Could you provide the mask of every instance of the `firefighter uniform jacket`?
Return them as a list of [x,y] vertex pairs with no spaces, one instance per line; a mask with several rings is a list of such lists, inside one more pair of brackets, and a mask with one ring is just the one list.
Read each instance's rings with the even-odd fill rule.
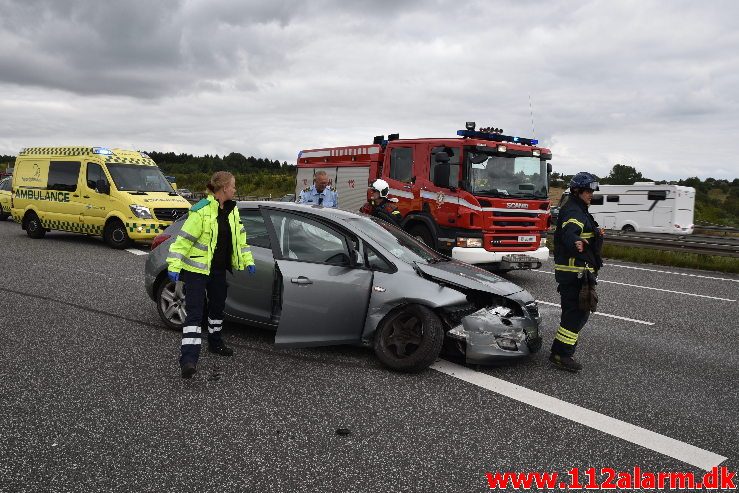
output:
[[[209,275],[212,261],[218,238],[218,213],[220,205],[217,199],[211,195],[193,205],[189,212],[188,217],[174,242],[170,246],[167,262],[169,271],[179,272],[183,269],[192,272]],[[241,222],[238,210],[234,201],[230,201],[223,206],[230,209],[228,216],[231,233],[231,268],[235,270],[243,270],[250,265],[254,265],[253,257],[247,239],[245,230]]]
[[[558,283],[573,282],[582,273],[587,270],[597,275],[597,271],[602,267],[601,251],[603,240],[598,224],[589,212],[586,204],[575,195],[570,195],[568,199],[560,209],[556,229],[554,235],[554,248],[555,278]],[[577,240],[587,240],[583,252],[578,252],[575,245]]]
[[360,210],[360,212],[371,215],[384,220],[399,227],[401,226],[402,215],[394,204],[385,198],[380,198],[375,204],[375,201],[370,201],[364,204]]

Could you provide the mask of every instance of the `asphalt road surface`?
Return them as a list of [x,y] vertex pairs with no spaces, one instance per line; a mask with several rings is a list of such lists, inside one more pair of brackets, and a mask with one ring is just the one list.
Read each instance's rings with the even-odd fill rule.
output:
[[[241,326],[225,326],[224,337],[237,353],[229,359],[203,352],[195,379],[182,381],[177,363],[180,335],[163,327],[142,283],[145,255],[109,249],[97,238],[54,232],[39,240],[29,239],[16,223],[0,224],[0,323],[4,344],[0,359],[0,492],[148,491],[294,491],[463,492],[490,491],[486,472],[558,472],[562,478],[573,468],[612,468],[616,471],[692,472],[700,476],[713,464],[739,470],[739,354],[739,276],[610,261],[601,272],[599,309],[582,333],[577,354],[585,369],[576,375],[549,366],[548,348],[558,324],[558,299],[551,262],[538,271],[513,273],[507,277],[529,290],[541,303],[544,349],[529,359],[476,372],[444,361],[417,375],[396,374],[382,367],[370,350],[348,347],[290,350],[274,350],[272,332]],[[596,419],[600,425],[572,412],[573,406]],[[623,436],[623,426],[631,430],[632,439]],[[660,436],[669,442],[665,453]]]

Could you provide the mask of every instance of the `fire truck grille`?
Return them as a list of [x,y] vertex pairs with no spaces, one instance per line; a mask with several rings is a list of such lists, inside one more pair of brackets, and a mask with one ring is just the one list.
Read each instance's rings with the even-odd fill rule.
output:
[[157,219],[164,221],[174,221],[187,213],[189,209],[187,208],[154,208],[154,214]]
[[495,226],[499,226],[522,227],[532,227],[536,224],[533,222],[526,222],[498,221],[493,221],[493,225]]
[[[493,214],[494,217],[519,217],[532,218],[532,214],[530,213],[518,212],[509,211],[503,212],[494,211]],[[545,211],[541,211],[542,213]]]

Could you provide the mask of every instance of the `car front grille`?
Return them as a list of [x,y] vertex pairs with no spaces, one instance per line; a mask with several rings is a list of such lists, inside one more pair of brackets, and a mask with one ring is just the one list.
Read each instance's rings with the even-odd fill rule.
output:
[[189,209],[187,208],[154,208],[154,214],[157,219],[164,221],[174,221],[187,213]]

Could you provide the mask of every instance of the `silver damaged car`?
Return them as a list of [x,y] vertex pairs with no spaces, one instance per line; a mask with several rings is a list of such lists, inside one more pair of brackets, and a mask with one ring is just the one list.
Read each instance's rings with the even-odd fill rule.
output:
[[[533,297],[519,286],[484,270],[443,256],[394,226],[366,215],[317,206],[265,201],[261,202],[239,202],[238,206],[258,272],[252,277],[241,271],[228,275],[229,288],[225,312],[225,319],[242,324],[267,326],[275,330],[275,346],[284,348],[349,344],[371,347],[382,363],[397,371],[415,372],[425,369],[442,354],[474,365],[489,364],[525,356],[540,349],[538,306]],[[154,241],[146,265],[145,283],[148,294],[156,303],[161,319],[170,328],[179,329],[185,317],[184,285],[168,281],[166,258],[170,244],[179,232],[184,221],[182,217]]]

